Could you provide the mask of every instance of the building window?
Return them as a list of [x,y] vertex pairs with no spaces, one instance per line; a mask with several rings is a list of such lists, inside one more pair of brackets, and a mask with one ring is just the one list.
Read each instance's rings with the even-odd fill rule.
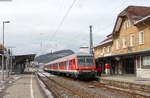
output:
[[132,34],[130,36],[130,45],[131,47],[135,45],[135,36],[136,35]]
[[123,48],[126,48],[127,46],[126,39],[124,37],[122,40],[123,44]]
[[111,49],[111,46],[108,46],[107,48],[107,52],[110,53]]
[[99,49],[99,53],[101,56],[102,50],[102,49]]
[[100,55],[103,55],[103,48],[101,48],[100,51]]
[[143,56],[142,59],[142,63],[143,67],[150,67],[150,56]]
[[144,44],[144,32],[140,32],[139,35],[139,44]]
[[118,38],[116,41],[116,49],[119,49],[120,47],[120,40]]
[[103,53],[105,53],[105,46],[103,49]]
[[124,29],[126,29],[132,26],[132,24],[130,20],[126,21],[124,23]]
[[128,27],[131,27],[132,25],[131,21],[128,20]]
[[128,28],[126,26],[126,22],[124,22],[124,29]]
[[114,46],[112,45],[111,47],[111,51],[113,51],[114,50]]

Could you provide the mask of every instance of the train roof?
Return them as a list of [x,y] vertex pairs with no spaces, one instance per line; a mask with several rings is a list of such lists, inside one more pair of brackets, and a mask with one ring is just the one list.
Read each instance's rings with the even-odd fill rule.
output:
[[46,64],[46,65],[58,62],[59,60],[59,62],[63,61],[72,57],[81,56],[92,56],[92,54],[81,52],[77,52],[79,53],[75,53],[71,55],[57,59],[53,61],[51,61],[47,63]]

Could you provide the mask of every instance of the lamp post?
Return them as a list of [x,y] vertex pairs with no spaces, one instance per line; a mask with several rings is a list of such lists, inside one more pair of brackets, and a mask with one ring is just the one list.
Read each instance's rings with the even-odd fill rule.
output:
[[4,39],[5,36],[4,33],[5,26],[4,28],[5,24],[6,23],[10,23],[10,21],[3,21],[3,40],[2,44],[3,48],[2,59],[2,81],[4,81],[4,57],[5,47],[4,44],[5,46]]

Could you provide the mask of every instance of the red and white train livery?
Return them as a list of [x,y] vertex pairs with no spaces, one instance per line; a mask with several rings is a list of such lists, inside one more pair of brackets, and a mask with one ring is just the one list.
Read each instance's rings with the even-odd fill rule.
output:
[[70,76],[72,76],[76,78],[82,78],[80,77],[89,78],[95,78],[96,74],[96,68],[93,56],[91,54],[83,53],[78,53],[65,57],[52,61],[46,64],[45,63],[44,70],[52,73],[63,74]]

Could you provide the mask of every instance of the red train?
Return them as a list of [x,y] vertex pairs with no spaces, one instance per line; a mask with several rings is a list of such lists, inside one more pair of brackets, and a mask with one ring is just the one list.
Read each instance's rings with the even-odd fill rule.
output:
[[90,54],[82,53],[79,53],[75,54],[65,57],[52,61],[46,64],[45,63],[44,70],[55,74],[61,74],[74,77],[77,78],[95,78],[96,76],[96,68],[93,56]]

